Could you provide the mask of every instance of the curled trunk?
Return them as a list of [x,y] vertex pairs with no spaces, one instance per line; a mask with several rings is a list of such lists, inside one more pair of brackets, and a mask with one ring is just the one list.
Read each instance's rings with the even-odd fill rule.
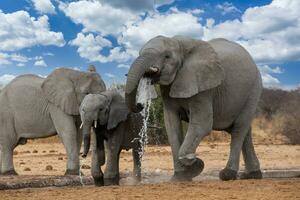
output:
[[138,57],[131,66],[131,67],[128,73],[126,85],[125,96],[125,100],[128,107],[132,112],[139,112],[144,108],[140,105],[136,105],[136,98],[137,88],[140,80],[144,75],[145,73],[153,64],[155,62],[154,55],[150,54],[145,54]]

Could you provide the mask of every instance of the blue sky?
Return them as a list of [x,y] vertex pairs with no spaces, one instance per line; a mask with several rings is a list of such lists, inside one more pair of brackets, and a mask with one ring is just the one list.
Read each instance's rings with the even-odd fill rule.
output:
[[138,53],[139,48],[148,40],[157,35],[173,36],[178,35],[183,35],[199,39],[207,40],[218,37],[223,37],[238,42],[250,52],[260,69],[265,87],[277,87],[285,89],[291,89],[300,85],[300,0],[260,0],[242,1],[234,0],[230,1],[178,0],[87,0],[74,1],[70,0],[65,1],[59,0],[0,0],[0,84],[4,85],[17,75],[32,73],[45,76],[58,67],[68,67],[80,70],[86,70],[88,65],[94,64],[107,84],[114,82],[124,82],[128,68]]

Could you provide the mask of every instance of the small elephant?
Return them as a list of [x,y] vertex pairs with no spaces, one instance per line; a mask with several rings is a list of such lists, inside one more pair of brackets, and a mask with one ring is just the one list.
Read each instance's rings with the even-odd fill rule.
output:
[[103,92],[106,88],[104,83],[99,74],[88,72],[82,72],[65,68],[60,68],[55,70],[45,78],[34,75],[23,75],[16,78],[3,89],[0,94],[0,173],[4,175],[16,175],[13,163],[13,150],[19,144],[25,144],[28,139],[40,138],[52,136],[58,134],[61,138],[65,147],[67,155],[67,169],[65,174],[72,175],[79,174],[79,153],[82,140],[81,132],[79,129],[80,124],[79,107],[81,102],[86,95],[90,93],[98,93]]
[[[241,178],[262,178],[259,162],[255,153],[251,135],[251,125],[262,89],[262,79],[255,63],[247,51],[238,44],[222,38],[205,41],[179,36],[171,37],[157,36],[146,43],[141,49],[138,56],[129,69],[125,92],[125,99],[131,111],[139,112],[142,107],[136,103],[137,88],[141,78],[148,77],[155,83],[160,84],[164,109],[164,119],[170,145],[172,150],[174,167],[174,173],[173,180],[190,180],[201,173],[204,167],[203,161],[195,156],[196,149],[203,138],[213,130],[225,130],[231,134],[230,154],[226,167],[218,174],[222,180],[232,180],[237,178],[237,173],[239,169],[240,154],[242,150],[246,170]],[[189,122],[187,133],[183,137],[181,119]]]
[[[132,148],[132,153],[134,164],[133,170],[135,179],[140,182],[141,178],[141,168],[140,155],[139,153],[142,148],[139,133],[143,125],[143,119],[142,114],[130,113],[126,105],[123,97],[116,90],[102,92],[101,94],[90,94],[85,97],[80,106],[80,114],[83,125],[84,148],[83,157],[87,155],[90,145],[90,128],[94,125],[94,131],[96,135],[96,140],[93,152],[91,173],[94,179],[95,185],[99,186],[103,185],[103,179],[100,166],[105,163],[105,154],[106,152],[106,166],[104,174],[104,184],[106,185],[119,184],[119,159],[121,150],[124,149],[128,150]],[[103,150],[103,141],[105,138],[105,152]]]

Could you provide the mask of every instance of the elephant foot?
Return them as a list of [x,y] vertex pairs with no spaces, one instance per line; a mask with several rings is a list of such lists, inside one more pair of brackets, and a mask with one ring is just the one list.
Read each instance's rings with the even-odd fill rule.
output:
[[181,171],[175,172],[171,180],[172,181],[191,181],[192,179],[193,178],[197,176],[203,171],[204,167],[204,163],[201,159],[197,158],[195,158],[191,165],[185,166],[183,171]]
[[245,172],[240,175],[240,179],[261,179],[263,178],[261,170],[257,170],[257,171],[248,172],[248,173]]
[[79,174],[79,170],[75,169],[67,169],[64,175],[75,175],[79,176],[80,175],[83,176],[84,175],[80,170],[80,174]]
[[98,177],[93,177],[95,186],[99,187],[104,186],[104,180],[103,176],[96,176]]
[[19,174],[13,169],[8,171],[7,171],[0,174],[0,175],[7,176],[16,176]]
[[237,179],[237,171],[227,168],[226,168],[222,170],[221,170],[219,174],[219,178],[224,181],[235,180]]
[[115,185],[119,185],[119,178],[120,180],[119,175],[116,176],[112,178],[104,178],[104,185],[106,186]]
[[186,171],[182,171],[176,172],[175,170],[174,174],[171,179],[172,182],[185,182],[192,181],[192,178],[187,175]]

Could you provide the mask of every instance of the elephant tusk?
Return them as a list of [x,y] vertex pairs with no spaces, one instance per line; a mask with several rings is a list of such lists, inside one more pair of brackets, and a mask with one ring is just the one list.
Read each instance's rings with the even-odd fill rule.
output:
[[149,69],[152,73],[156,73],[160,70],[156,67],[150,67]]
[[80,126],[80,129],[82,129],[83,125],[83,121]]
[[94,123],[94,127],[97,128],[97,120],[95,120]]

